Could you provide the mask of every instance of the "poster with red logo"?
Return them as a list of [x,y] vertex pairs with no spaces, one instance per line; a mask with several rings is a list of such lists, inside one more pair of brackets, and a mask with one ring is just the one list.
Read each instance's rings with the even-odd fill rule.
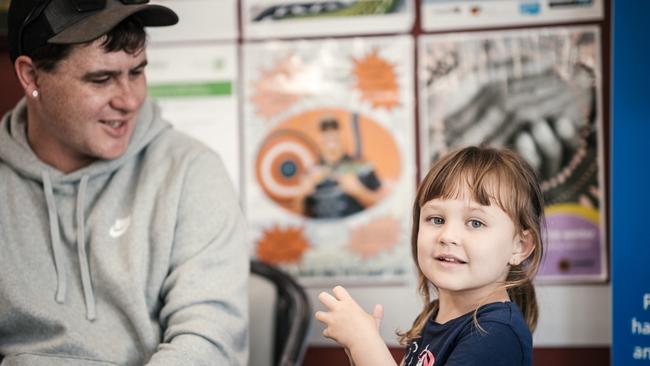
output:
[[599,27],[564,27],[509,31],[432,35],[421,37],[419,50],[420,80],[421,161],[423,170],[447,152],[462,146],[481,144],[510,148],[524,157],[537,172],[546,203],[546,226],[542,233],[546,244],[544,261],[537,278],[547,282],[587,282],[602,281],[607,278],[604,183],[602,120],[602,83]]
[[300,278],[304,284],[329,284],[337,282],[364,281],[380,282],[401,281],[411,272],[409,213],[415,186],[415,154],[412,86],[413,72],[412,62],[413,46],[411,37],[391,37],[256,43],[244,45],[244,168],[246,207],[256,259],[279,265]]
[[428,31],[459,30],[464,29],[480,29],[510,26],[545,24],[567,22],[602,20],[604,16],[604,0],[421,0],[421,23],[423,30]]

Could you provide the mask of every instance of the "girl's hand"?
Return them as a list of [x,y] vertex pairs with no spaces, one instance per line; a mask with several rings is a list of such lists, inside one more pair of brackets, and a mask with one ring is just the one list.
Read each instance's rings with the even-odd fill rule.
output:
[[379,331],[380,322],[383,315],[383,307],[380,305],[375,305],[372,315],[365,312],[354,300],[342,286],[337,286],[332,290],[333,296],[326,292],[319,293],[319,300],[327,307],[328,311],[318,311],[315,315],[316,319],[324,323],[325,327],[323,335],[337,342],[347,349],[351,350],[361,343],[367,343],[371,338],[382,340]]

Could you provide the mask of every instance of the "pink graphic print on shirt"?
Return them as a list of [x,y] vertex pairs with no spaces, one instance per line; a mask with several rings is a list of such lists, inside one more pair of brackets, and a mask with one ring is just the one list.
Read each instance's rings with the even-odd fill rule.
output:
[[432,353],[432,352],[428,350],[428,345],[418,356],[418,361],[417,366],[433,366],[435,362],[435,358]]

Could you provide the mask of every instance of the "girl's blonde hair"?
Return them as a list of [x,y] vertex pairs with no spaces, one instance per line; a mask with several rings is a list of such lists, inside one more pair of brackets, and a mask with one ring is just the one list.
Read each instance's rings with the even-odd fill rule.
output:
[[[434,164],[418,188],[413,207],[413,225],[411,239],[412,255],[418,269],[418,290],[425,305],[423,311],[419,314],[410,330],[400,334],[400,343],[406,344],[418,338],[427,322],[438,311],[438,301],[430,299],[434,287],[419,268],[417,258],[417,243],[420,219],[420,209],[427,202],[436,198],[451,199],[460,197],[467,187],[472,195],[472,199],[482,205],[496,204],[510,216],[519,234],[527,229],[534,244],[534,249],[527,259],[519,265],[511,266],[504,285],[511,300],[519,306],[532,333],[536,327],[539,312],[532,280],[540,266],[543,254],[541,227],[544,220],[544,207],[543,198],[535,172],[525,161],[516,154],[508,150],[474,146],[461,149],[448,154]],[[476,311],[474,315],[476,322]]]

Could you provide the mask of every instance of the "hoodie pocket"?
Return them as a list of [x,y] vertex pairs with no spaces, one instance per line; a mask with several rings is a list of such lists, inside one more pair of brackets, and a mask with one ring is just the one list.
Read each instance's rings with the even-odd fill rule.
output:
[[0,366],[79,366],[115,366],[119,364],[106,361],[101,361],[90,359],[74,357],[63,355],[33,354],[24,353],[23,354],[9,355],[5,356]]

